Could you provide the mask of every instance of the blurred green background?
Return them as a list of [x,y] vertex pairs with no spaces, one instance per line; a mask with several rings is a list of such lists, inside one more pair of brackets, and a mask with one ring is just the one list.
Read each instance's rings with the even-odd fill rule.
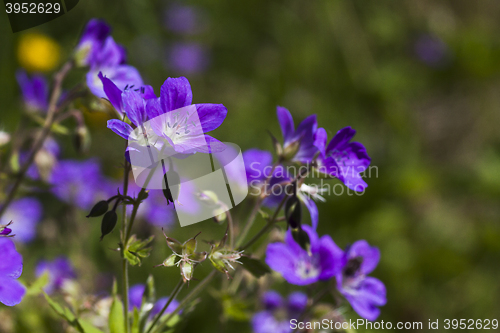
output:
[[[275,114],[276,105],[288,107],[297,123],[310,114],[317,113],[319,126],[326,128],[330,138],[342,127],[351,126],[358,131],[355,139],[365,144],[379,175],[366,180],[369,186],[364,196],[329,196],[327,203],[318,203],[320,213],[319,234],[329,233],[341,248],[358,239],[364,239],[381,249],[382,260],[373,275],[386,283],[388,301],[379,319],[386,321],[423,321],[425,326],[429,319],[499,319],[500,233],[500,111],[500,1],[298,1],[248,1],[210,0],[182,2],[197,7],[202,13],[203,29],[195,34],[179,36],[165,27],[165,13],[172,3],[167,1],[101,1],[81,0],[75,9],[55,21],[15,34],[11,32],[6,14],[0,14],[0,128],[12,133],[20,118],[20,93],[14,77],[15,69],[34,61],[18,55],[24,35],[38,33],[50,37],[56,44],[46,63],[34,64],[49,75],[69,57],[86,22],[93,17],[103,18],[111,24],[115,40],[127,46],[129,63],[138,68],[146,82],[154,87],[157,94],[166,77],[186,75],[191,83],[195,103],[223,103],[229,111],[225,122],[213,135],[219,139],[236,143],[243,149],[253,148],[272,149],[266,130],[281,136]],[[41,238],[27,246],[18,246],[25,259],[24,281],[31,281],[36,259],[68,253],[74,260],[86,291],[96,291],[97,272],[120,275],[118,255],[107,248],[116,246],[118,233],[98,243],[99,225],[71,212],[53,198],[44,198],[45,218],[39,229]],[[88,156],[98,156],[108,176],[119,177],[123,140],[105,128],[106,115],[88,114],[86,118],[94,143]],[[205,71],[186,74],[170,66],[167,59],[168,46],[180,40],[200,43],[208,50],[210,61]],[[19,332],[58,332],[61,328],[57,318],[42,321],[39,310],[40,302],[23,302],[15,308],[0,307],[0,318],[16,318],[13,324]],[[207,293],[183,328],[187,332],[217,332],[220,310]],[[152,265],[161,262],[168,252],[162,237],[156,237],[154,253],[141,268],[131,267],[132,283],[144,283]],[[175,237],[184,240],[203,230],[205,239],[218,238],[225,229],[208,221],[171,232]],[[153,271],[160,296],[168,295],[178,280],[176,270],[158,269]],[[66,158],[77,156],[68,139],[60,136]],[[140,221],[135,228],[139,235],[160,232]],[[250,331],[249,324],[231,322],[225,331]],[[85,71],[71,74],[67,83],[78,83]],[[210,269],[206,264],[194,274],[203,277]],[[244,218],[248,208],[245,202],[237,214]],[[53,242],[52,233],[66,236]],[[255,230],[265,223],[260,219]],[[295,288],[281,286],[281,291]]]

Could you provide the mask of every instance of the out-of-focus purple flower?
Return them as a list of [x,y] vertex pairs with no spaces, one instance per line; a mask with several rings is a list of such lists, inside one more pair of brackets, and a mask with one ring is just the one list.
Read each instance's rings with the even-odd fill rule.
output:
[[43,260],[39,261],[36,267],[35,272],[36,276],[38,277],[42,275],[46,272],[48,272],[49,281],[44,290],[47,294],[51,294],[55,291],[60,290],[64,282],[68,280],[75,279],[76,275],[75,271],[69,259],[63,256],[61,256],[51,261]]
[[318,159],[318,169],[322,172],[327,174],[332,177],[335,177],[342,181],[347,187],[355,191],[363,192],[368,185],[366,183],[360,175],[369,166],[371,159],[368,155],[364,146],[358,142],[349,142],[355,135],[356,131],[350,127],[345,127],[337,132],[327,146],[324,156],[320,155]]
[[436,36],[428,35],[422,35],[414,42],[414,49],[415,53],[419,60],[430,66],[434,67],[438,67],[441,65],[443,65],[446,60],[448,52],[447,46],[441,39]]
[[42,216],[42,206],[36,198],[26,197],[12,202],[0,220],[0,224],[4,225],[12,221],[15,223],[13,228],[15,236],[16,234],[15,240],[23,243],[27,243],[33,240],[36,235],[36,227]]
[[128,86],[135,86],[139,87],[143,85],[142,79],[136,68],[126,64],[126,53],[123,47],[115,42],[113,38],[109,35],[111,29],[104,21],[96,19],[91,19],[85,28],[75,53],[75,58],[78,64],[84,66],[89,66],[90,70],[86,75],[87,86],[94,95],[100,98],[106,97],[101,80],[98,75],[101,72],[106,76],[111,79],[120,90],[124,90]]
[[63,160],[57,163],[52,172],[49,182],[52,185],[51,192],[62,201],[75,205],[84,210],[88,210],[99,200],[107,199],[116,193],[116,188],[113,188],[111,183],[102,175],[98,161],[93,159],[83,161],[73,160]]
[[[58,144],[52,137],[48,137],[44,142],[42,148],[40,149],[35,157],[34,163],[28,168],[26,175],[30,178],[36,180],[40,179],[41,174],[43,179],[47,179],[49,178],[53,168],[56,163],[60,153],[60,148]],[[21,152],[20,155],[20,160],[19,158],[21,164],[25,163],[28,157],[28,152]]]
[[[253,317],[251,322],[254,333],[288,333],[292,331],[290,327],[290,319],[297,319],[305,309],[307,304],[307,296],[303,293],[299,292],[295,292],[289,295],[288,299],[286,303],[278,292],[272,290],[265,293],[263,297],[263,302],[266,310],[256,313]],[[285,318],[283,318],[283,313],[286,313]],[[281,311],[281,315],[277,314]]]
[[338,290],[343,294],[350,303],[354,310],[362,317],[372,321],[379,317],[380,311],[378,307],[386,304],[386,289],[383,283],[378,279],[366,276],[376,268],[380,258],[380,253],[377,247],[372,247],[364,240],[359,240],[347,248],[342,258],[342,269],[336,274],[337,286]]
[[168,51],[168,67],[181,74],[195,74],[203,72],[206,70],[210,62],[209,53],[205,46],[194,42],[183,42],[181,43],[176,43],[171,46]]
[[268,245],[266,252],[266,263],[274,270],[280,273],[285,279],[289,283],[297,285],[307,285],[322,280],[327,280],[334,276],[340,271],[341,267],[342,250],[336,245],[329,235],[325,235],[319,238],[314,230],[309,225],[303,225],[302,229],[309,235],[311,256],[294,240],[290,230],[288,230],[285,239],[285,243],[273,243]]
[[[172,146],[174,150],[180,153],[191,153],[195,151],[206,149],[208,143],[211,148],[222,145],[219,141],[208,135],[201,135],[219,127],[226,117],[227,109],[221,104],[196,104],[198,123],[189,127],[185,124],[192,125],[188,121],[192,115],[186,114],[184,119],[178,113],[173,111],[187,106],[192,105],[192,91],[188,80],[184,77],[179,78],[168,78],[161,87],[160,98],[151,98],[146,101],[142,101],[140,96],[133,92],[122,94],[122,104],[127,117],[137,126],[149,119],[155,135],[166,139]],[[134,128],[121,120],[113,119],[108,121],[107,126],[117,134],[128,140],[135,139],[130,136]],[[203,143],[198,142],[203,139]]]
[[[154,316],[158,314],[161,311],[168,301],[169,297],[165,297],[158,299],[153,308],[151,311],[150,316]],[[169,305],[163,314],[167,314],[171,313],[178,307],[179,303],[177,300],[173,300]]]
[[[144,294],[146,288],[144,284],[137,284],[129,288],[129,311],[133,311],[134,307],[138,309],[141,307]],[[169,298],[168,297],[164,297],[157,300],[150,312],[150,316],[154,316],[158,314],[163,308],[166,304]],[[167,308],[164,314],[173,312],[180,303],[174,299]]]
[[202,28],[202,17],[201,13],[199,9],[193,6],[188,6],[176,3],[168,7],[165,13],[165,24],[168,29],[175,33],[192,34],[199,32]]
[[2,258],[0,261],[0,302],[8,306],[13,306],[20,303],[26,291],[26,289],[17,279],[21,276],[23,268],[23,258],[16,250],[15,245],[10,238],[0,237],[0,253],[2,254]]
[[45,78],[41,75],[33,75],[30,79],[26,72],[20,69],[16,73],[16,78],[19,85],[20,86],[24,104],[27,110],[33,112],[46,112],[48,107],[49,89],[48,83]]
[[125,64],[126,60],[126,55],[123,47],[114,42],[113,38],[110,36],[105,41],[102,48],[95,57],[95,60],[86,76],[87,85],[92,93],[99,98],[107,97],[102,82],[99,76],[100,73],[109,78],[120,90],[124,90],[127,87],[140,87],[144,84],[138,71],[135,67]]
[[93,18],[89,21],[85,27],[79,42],[75,49],[75,58],[78,65],[85,66],[92,65],[99,53],[102,47],[104,42],[109,35],[111,31],[110,27],[105,21],[98,19]]
[[302,121],[296,129],[295,128],[293,119],[290,113],[286,108],[278,106],[277,109],[277,115],[278,119],[284,139],[283,148],[284,157],[291,160],[306,163],[311,162],[316,154],[319,152],[324,153],[324,146],[326,142],[326,131],[322,128],[318,128],[317,125],[316,115],[311,115]]
[[133,311],[134,307],[138,309],[140,309],[142,302],[143,295],[145,291],[145,285],[143,284],[138,284],[131,286],[129,289],[129,311]]

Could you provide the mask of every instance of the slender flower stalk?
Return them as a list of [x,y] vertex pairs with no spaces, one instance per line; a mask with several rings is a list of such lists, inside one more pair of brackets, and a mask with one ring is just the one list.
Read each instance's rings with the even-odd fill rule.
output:
[[154,319],[152,323],[146,333],[150,333],[160,318],[161,318],[168,307],[172,302],[175,298],[176,296],[181,290],[184,284],[184,282],[182,278],[181,278],[178,283],[168,300],[162,309],[157,315]]
[[62,84],[67,74],[73,67],[73,62],[68,60],[54,77],[54,87],[50,99],[46,118],[41,131],[37,137],[35,138],[33,147],[26,161],[21,168],[18,174],[15,182],[8,193],[5,201],[0,209],[0,219],[14,198],[29,168],[33,162],[37,153],[43,146],[45,140],[49,135],[57,114],[61,109],[57,105],[62,92]]

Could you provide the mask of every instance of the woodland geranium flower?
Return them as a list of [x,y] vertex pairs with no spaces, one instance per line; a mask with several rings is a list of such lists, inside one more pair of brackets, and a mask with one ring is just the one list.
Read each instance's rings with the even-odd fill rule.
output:
[[265,293],[262,300],[265,310],[255,314],[252,319],[252,324],[253,332],[258,333],[287,333],[291,332],[290,325],[290,319],[297,319],[307,306],[307,296],[303,293],[299,292],[295,292],[289,295],[288,299],[285,301],[280,294],[272,290]]
[[84,210],[88,210],[99,200],[107,199],[116,193],[116,188],[112,187],[110,182],[102,175],[98,161],[93,159],[83,161],[73,160],[63,160],[58,162],[54,168],[48,182],[52,185],[51,192],[62,201],[75,205]]
[[23,268],[23,258],[16,250],[15,245],[10,238],[0,237],[0,252],[2,255],[2,260],[0,260],[0,302],[8,306],[13,306],[20,303],[26,291],[26,288],[16,280],[21,276]]
[[324,173],[337,178],[343,182],[347,187],[355,191],[362,192],[368,186],[365,181],[361,178],[360,173],[364,172],[372,160],[368,155],[364,146],[358,142],[349,142],[355,135],[356,131],[350,127],[345,127],[337,132],[326,148],[324,155],[320,155],[317,161],[319,170]]
[[362,317],[372,321],[376,319],[380,313],[378,307],[386,304],[386,289],[383,283],[379,280],[375,278],[366,276],[376,268],[380,258],[380,253],[377,247],[372,247],[364,240],[359,240],[347,248],[342,258],[342,269],[336,274],[337,286],[338,290],[343,294],[350,303],[354,310]]
[[[258,189],[262,186],[272,170],[272,154],[267,151],[256,149],[250,149],[242,153],[243,157],[248,183],[251,188]],[[285,194],[285,184],[279,184],[291,179],[282,165],[277,165],[273,171],[273,175],[269,181],[269,187],[271,194],[265,200],[263,205],[273,207],[281,202]],[[304,203],[310,214],[311,222],[313,229],[316,229],[318,222],[318,210],[314,200],[318,200],[323,202],[326,200],[320,195],[323,191],[317,187],[302,184],[297,192],[298,198]],[[275,187],[281,187],[275,191],[274,190]]]
[[[219,148],[223,144],[214,138],[204,133],[214,130],[224,121],[228,110],[221,104],[195,104],[197,115],[186,111],[181,113],[174,110],[192,105],[192,91],[188,80],[184,77],[178,78],[168,78],[161,87],[159,98],[153,98],[146,100],[142,99],[137,92],[122,93],[122,104],[125,112],[133,125],[139,126],[149,119],[151,131],[147,133],[150,144],[158,142],[157,137],[165,139],[176,152],[187,154],[198,151],[207,152],[215,147]],[[116,133],[126,139],[141,142],[143,138],[135,137],[134,129],[127,123],[116,119],[108,120],[108,127]]]
[[48,295],[60,289],[63,285],[65,281],[77,278],[76,277],[76,273],[70,261],[65,256],[60,256],[52,261],[48,261],[44,260],[39,261],[36,267],[35,271],[36,277],[40,276],[46,272],[48,272],[49,282],[44,288],[44,290]]
[[30,197],[26,197],[13,201],[9,206],[0,220],[0,224],[3,225],[7,224],[12,220],[15,224],[15,228],[14,230],[16,235],[15,240],[23,243],[27,243],[33,240],[36,235],[36,227],[42,216],[42,206],[37,199]]
[[47,82],[45,78],[41,75],[34,75],[30,78],[24,70],[18,70],[16,73],[16,78],[19,85],[21,89],[23,101],[25,106],[28,111],[37,112],[47,112],[49,93],[49,87]]
[[334,276],[340,271],[341,267],[342,250],[336,245],[329,235],[325,235],[319,238],[314,230],[309,225],[303,225],[302,228],[309,236],[310,242],[310,256],[293,238],[291,230],[288,230],[285,237],[285,243],[272,243],[268,245],[266,252],[266,263],[274,270],[280,273],[288,283],[299,285],[307,285],[322,280],[327,280]]
[[94,60],[100,51],[106,38],[110,35],[111,29],[109,25],[105,21],[98,19],[93,18],[89,21],[85,27],[79,42],[75,49],[75,58],[77,63],[82,66],[87,66],[93,64],[95,60]]
[[317,124],[316,115],[311,115],[302,121],[296,129],[295,128],[293,119],[290,113],[286,108],[278,106],[277,109],[277,115],[278,119],[284,139],[283,146],[283,153],[285,158],[294,161],[306,163],[311,162],[316,154],[319,152],[323,153],[326,139],[326,131],[322,128],[317,128]]

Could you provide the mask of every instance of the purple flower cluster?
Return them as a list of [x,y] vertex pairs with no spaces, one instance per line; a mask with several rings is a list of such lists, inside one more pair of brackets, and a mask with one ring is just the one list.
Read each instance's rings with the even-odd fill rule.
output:
[[290,229],[286,234],[284,243],[275,243],[269,244],[266,253],[266,263],[274,270],[280,273],[287,282],[296,285],[308,285],[321,280],[328,280],[335,277],[337,282],[338,289],[351,304],[356,312],[365,319],[375,320],[381,311],[377,308],[386,303],[386,292],[384,284],[378,279],[366,276],[376,268],[381,255],[377,248],[369,246],[367,242],[362,240],[356,242],[343,251],[336,245],[329,235],[325,235],[319,238],[314,230],[308,226],[303,226],[303,230],[308,234],[310,241],[310,253],[303,249],[293,238]]
[[126,56],[125,49],[120,45],[116,43],[110,35],[111,29],[104,21],[97,19],[92,19],[87,24],[83,32],[75,51],[75,59],[78,64],[82,66],[88,66],[90,69],[86,76],[87,85],[94,95],[101,98],[106,96],[102,83],[98,76],[100,72],[112,80],[118,88],[123,90],[127,86],[134,86],[139,87],[143,85],[142,79],[139,73],[135,67],[126,64]]
[[26,291],[26,289],[17,279],[21,276],[23,268],[23,258],[16,250],[15,245],[10,238],[0,237],[0,252],[2,255],[2,260],[0,260],[0,302],[8,306],[13,306],[20,303]]
[[76,275],[75,271],[70,261],[65,257],[61,256],[51,261],[41,260],[37,265],[35,271],[36,277],[40,276],[46,272],[48,272],[49,280],[48,284],[45,286],[44,290],[48,295],[58,290],[62,287],[64,282],[68,280],[75,279]]
[[254,333],[287,333],[291,332],[290,325],[290,319],[297,319],[305,309],[308,301],[307,297],[304,293],[298,292],[291,293],[286,301],[283,298],[280,294],[275,291],[271,290],[264,294],[262,300],[265,310],[262,311],[255,314],[252,319],[252,327]]

